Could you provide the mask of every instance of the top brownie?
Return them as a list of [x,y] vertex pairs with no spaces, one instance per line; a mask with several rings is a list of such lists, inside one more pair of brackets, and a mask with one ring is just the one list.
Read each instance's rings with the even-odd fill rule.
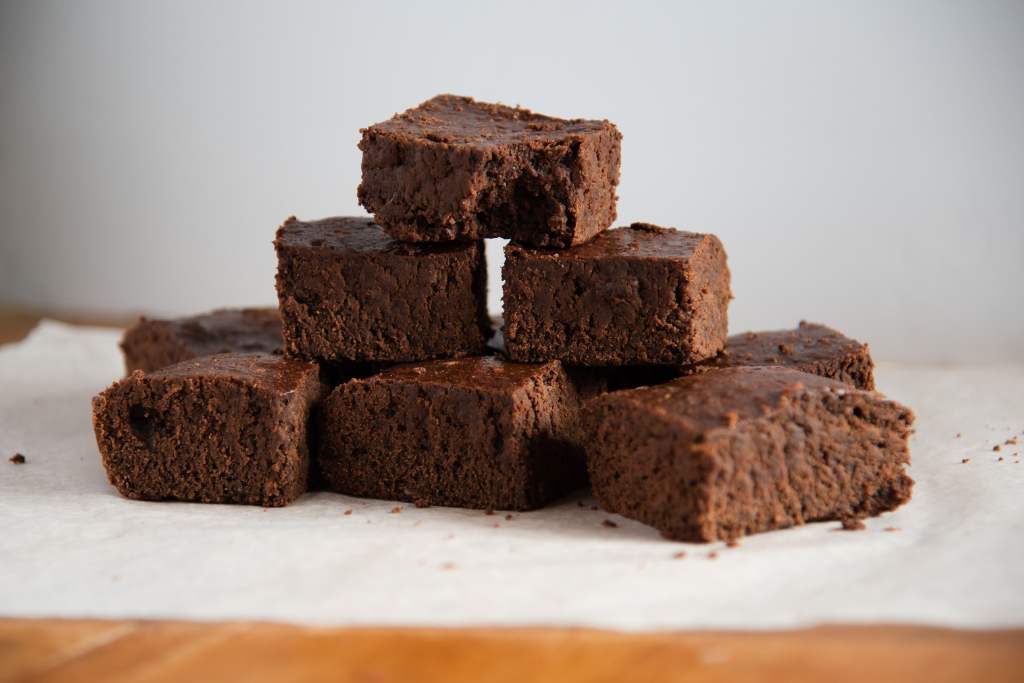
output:
[[835,330],[823,325],[801,321],[796,329],[758,332],[748,332],[730,336],[722,354],[707,362],[704,366],[721,367],[758,366],[782,366],[841,381],[861,389],[874,390],[873,369],[874,365],[867,345],[847,337]]
[[227,352],[261,352],[270,353],[281,350],[282,344],[281,319],[276,308],[246,308],[242,309],[222,309],[203,314],[173,319],[148,319],[144,317],[126,332],[120,344],[125,356],[126,371],[142,370],[148,372],[186,360]]
[[362,131],[362,181],[358,190],[359,201],[392,236],[403,241],[442,241],[502,237],[534,246],[562,248],[587,241],[611,225],[616,216],[616,189],[619,179],[621,135],[613,124],[605,120],[560,119],[537,114],[522,108],[477,102],[467,97],[440,95],[387,121],[370,126]]

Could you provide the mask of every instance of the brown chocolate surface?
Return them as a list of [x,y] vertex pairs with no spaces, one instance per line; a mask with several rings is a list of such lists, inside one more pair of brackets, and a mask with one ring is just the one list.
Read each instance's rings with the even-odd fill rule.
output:
[[823,325],[801,321],[797,329],[742,333],[728,337],[725,350],[718,356],[704,363],[704,367],[683,369],[687,373],[706,367],[783,366],[838,380],[861,389],[874,390],[873,364],[868,345],[849,338],[837,331]]
[[420,505],[444,505],[488,509],[533,509],[584,484],[585,478],[582,456],[576,444],[579,401],[575,388],[558,362],[539,365],[516,365],[490,356],[396,366],[365,380],[353,380],[336,388],[323,403],[319,415],[320,437],[317,465],[329,489],[350,495],[410,501]]
[[138,324],[126,331],[121,343],[128,374],[136,370],[150,371],[189,359],[227,352],[259,352],[272,353],[282,348],[281,320],[276,308],[244,308],[240,309],[222,309],[198,315],[171,319],[153,319],[141,318]]
[[621,135],[608,121],[566,120],[541,115],[522,108],[477,102],[467,97],[440,95],[387,121],[370,126],[362,131],[362,180],[358,191],[359,201],[389,233],[404,241],[439,241],[505,237],[532,245],[558,248],[584,242],[614,222]]
[[404,244],[393,240],[368,218],[335,218],[306,222],[292,218],[279,228],[275,245],[278,257],[277,285],[286,353],[300,358],[345,362],[397,362],[461,356],[482,352],[490,332],[486,311],[486,268],[482,243],[477,242],[424,245]]
[[600,366],[662,364],[683,365],[708,359],[723,349],[727,332],[727,309],[730,298],[730,276],[723,247],[715,235],[686,232],[639,223],[604,232],[590,242],[564,251],[551,252],[508,244],[503,272],[504,292],[505,345],[510,358],[519,362],[538,362],[554,359],[577,365]]
[[669,538],[692,541],[712,541],[815,521],[857,518],[891,510],[909,500],[912,484],[903,467],[910,462],[907,441],[913,420],[912,411],[875,393],[854,389],[839,382],[783,367],[741,367],[711,370],[657,386],[607,394],[589,402],[583,419],[588,442],[588,468],[595,495],[604,508],[651,524]]
[[93,422],[98,446],[110,481],[125,497],[147,500],[171,500],[280,506],[295,500],[306,488],[309,470],[307,425],[312,407],[324,391],[316,364],[267,354],[249,354],[223,354],[188,360],[147,374],[138,370],[101,393],[93,402]]

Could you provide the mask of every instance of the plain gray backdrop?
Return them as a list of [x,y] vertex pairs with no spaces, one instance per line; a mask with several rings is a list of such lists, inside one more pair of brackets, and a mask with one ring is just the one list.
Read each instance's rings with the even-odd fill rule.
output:
[[[444,91],[523,106],[554,115],[611,119],[624,134],[619,223],[640,220],[719,234],[728,249],[736,298],[729,314],[733,331],[790,326],[802,318],[824,322],[870,342],[877,358],[910,361],[992,361],[1024,358],[1024,2],[473,2],[367,3],[150,2],[98,0],[90,2],[5,2],[0,15],[0,303],[58,311],[186,313],[219,306],[274,303],[273,230],[291,213],[303,218],[362,213],[354,193],[359,180],[358,129]],[[500,308],[500,242],[489,243],[492,309]]]

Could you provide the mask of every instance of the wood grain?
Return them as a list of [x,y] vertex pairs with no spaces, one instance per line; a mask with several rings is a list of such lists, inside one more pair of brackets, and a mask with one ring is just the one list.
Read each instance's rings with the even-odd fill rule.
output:
[[632,634],[576,629],[329,629],[272,624],[115,621],[0,620],[0,681],[246,681],[434,681],[450,683],[485,681],[688,681],[707,683],[722,681],[827,681],[831,683],[874,681],[984,681],[988,683],[1020,681],[1024,672],[1024,631],[959,631],[913,627],[826,627],[804,630],[756,633],[689,632]]

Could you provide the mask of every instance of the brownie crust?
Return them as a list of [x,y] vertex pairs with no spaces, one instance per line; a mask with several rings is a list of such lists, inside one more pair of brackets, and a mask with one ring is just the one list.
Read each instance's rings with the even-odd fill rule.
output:
[[683,369],[686,374],[712,367],[769,366],[782,366],[837,380],[860,389],[871,390],[875,389],[873,373],[874,365],[867,344],[856,341],[831,328],[818,324],[801,321],[796,329],[742,333],[728,337],[725,350],[718,356],[695,368]]
[[286,355],[309,359],[349,362],[398,362],[481,354],[491,333],[486,310],[486,270],[483,245],[479,242],[420,245],[396,242],[368,218],[331,218],[307,223],[291,217],[278,229],[275,245],[278,258],[277,287]]
[[276,308],[243,308],[239,309],[221,309],[199,315],[170,319],[149,319],[144,317],[125,333],[120,344],[125,358],[126,372],[130,373],[136,370],[151,371],[186,360],[226,352],[256,352],[273,353],[282,349],[281,318]]
[[143,500],[165,500],[283,506],[305,492],[309,472],[308,425],[313,404],[324,392],[316,364],[267,354],[223,354],[188,360],[147,374],[137,370],[93,399],[93,422],[97,442],[110,483],[125,497]]
[[316,464],[329,490],[355,496],[408,501],[421,505],[439,505],[486,509],[528,510],[536,508],[585,484],[585,466],[577,442],[579,400],[574,387],[558,362],[536,365],[511,364],[491,356],[396,366],[365,380],[354,380],[337,387],[322,404],[318,419],[320,439]]
[[506,246],[504,271],[504,342],[510,358],[518,362],[540,362],[555,359],[574,365],[607,366],[659,364],[678,365],[695,363],[715,356],[724,346],[727,333],[727,307],[731,298],[730,277],[724,249],[716,236],[638,223],[605,232],[586,244],[555,252],[527,248],[511,243]]
[[709,542],[816,521],[855,519],[891,510],[909,500],[913,482],[903,469],[909,462],[908,438],[914,417],[910,410],[875,393],[850,388],[839,382],[782,367],[742,367],[712,370],[657,386],[607,394],[588,403],[584,424],[588,440],[588,468],[595,496],[605,509],[645,522],[673,540]]
[[403,241],[473,240],[491,237],[503,237],[539,247],[562,248],[587,241],[611,225],[616,217],[616,189],[619,179],[621,134],[609,121],[552,118],[522,108],[477,102],[467,97],[440,95],[387,121],[362,129],[362,181],[358,190],[359,201],[392,236]]

